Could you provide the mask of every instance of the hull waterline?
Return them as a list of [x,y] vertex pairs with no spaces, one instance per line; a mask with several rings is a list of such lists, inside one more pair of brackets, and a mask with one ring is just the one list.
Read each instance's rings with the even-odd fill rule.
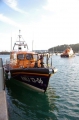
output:
[[44,68],[38,68],[40,69],[34,68],[36,69],[31,69],[27,68],[29,69],[21,69],[13,70],[15,69],[8,71],[7,69],[6,73],[9,73],[11,78],[15,79],[15,80],[19,81],[24,84],[34,89],[45,92],[48,86],[49,81],[51,74],[49,74],[49,70]]

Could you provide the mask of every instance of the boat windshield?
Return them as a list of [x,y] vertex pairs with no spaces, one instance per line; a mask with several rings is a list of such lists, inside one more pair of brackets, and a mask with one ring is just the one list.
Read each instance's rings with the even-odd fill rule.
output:
[[18,54],[17,57],[19,60],[23,60],[24,58],[24,54]]
[[33,54],[33,58],[37,61],[39,59],[38,54]]
[[26,54],[26,56],[25,56],[27,60],[32,60],[33,59],[33,55],[31,54]]

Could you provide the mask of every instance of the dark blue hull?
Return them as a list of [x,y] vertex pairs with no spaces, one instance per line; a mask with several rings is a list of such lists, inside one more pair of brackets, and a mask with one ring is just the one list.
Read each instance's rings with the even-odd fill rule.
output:
[[19,81],[35,89],[37,89],[41,91],[45,92],[48,86],[49,80],[50,78],[49,69],[43,68],[28,68],[24,69],[14,69],[10,70],[11,78],[15,78],[14,79]]

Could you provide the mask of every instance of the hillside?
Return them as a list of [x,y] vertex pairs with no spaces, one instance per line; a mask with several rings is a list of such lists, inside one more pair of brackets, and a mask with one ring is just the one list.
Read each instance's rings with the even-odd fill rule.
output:
[[59,47],[59,45],[48,49],[49,52],[61,52],[59,53],[63,52],[69,45],[73,50],[75,52],[79,52],[79,42],[78,44],[74,44],[66,45],[68,44],[60,45]]

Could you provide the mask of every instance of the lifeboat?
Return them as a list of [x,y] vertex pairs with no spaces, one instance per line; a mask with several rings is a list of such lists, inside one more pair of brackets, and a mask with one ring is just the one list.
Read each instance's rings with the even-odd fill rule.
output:
[[44,65],[44,57],[45,57],[47,56],[43,54],[39,55],[39,54],[28,50],[28,46],[24,40],[21,40],[22,36],[20,34],[20,30],[19,33],[19,40],[14,43],[13,49],[10,53],[10,59],[8,62],[6,59],[6,65],[5,63],[4,68],[5,74],[9,77],[7,78],[11,80],[11,78],[12,78],[30,87],[40,91],[45,92],[47,89],[51,75],[57,72],[57,69],[54,67],[49,67]]
[[74,53],[71,47],[70,46],[65,50],[64,51],[60,56],[63,57],[70,57],[74,56]]

